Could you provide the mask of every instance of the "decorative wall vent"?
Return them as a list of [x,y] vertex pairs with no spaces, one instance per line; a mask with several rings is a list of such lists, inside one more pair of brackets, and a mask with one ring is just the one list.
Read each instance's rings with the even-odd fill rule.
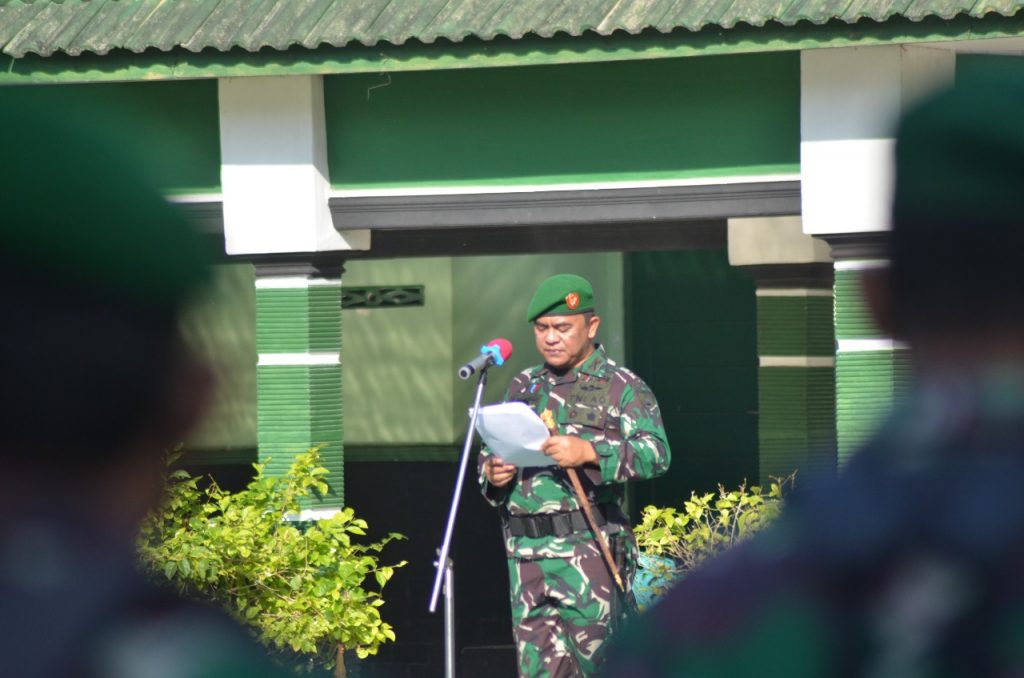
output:
[[358,287],[348,287],[342,286],[342,309],[365,308],[389,308],[423,306],[425,302],[425,287],[421,285]]

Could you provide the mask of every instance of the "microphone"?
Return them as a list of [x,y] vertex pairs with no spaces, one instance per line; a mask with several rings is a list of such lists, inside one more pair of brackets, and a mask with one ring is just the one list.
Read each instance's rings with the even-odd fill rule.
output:
[[503,338],[496,338],[481,347],[479,355],[458,369],[458,375],[461,379],[466,380],[475,373],[492,365],[501,366],[511,356],[513,348],[511,343]]

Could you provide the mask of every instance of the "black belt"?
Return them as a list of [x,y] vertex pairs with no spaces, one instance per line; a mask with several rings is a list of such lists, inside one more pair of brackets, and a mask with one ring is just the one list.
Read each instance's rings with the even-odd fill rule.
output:
[[[563,537],[576,532],[589,531],[589,526],[583,511],[578,509],[573,511],[540,514],[520,515],[507,515],[504,522],[509,534],[515,537],[527,536],[532,538],[547,537]],[[610,504],[599,504],[594,507],[594,518],[598,527],[603,526],[611,520],[616,520],[623,515],[618,507]]]

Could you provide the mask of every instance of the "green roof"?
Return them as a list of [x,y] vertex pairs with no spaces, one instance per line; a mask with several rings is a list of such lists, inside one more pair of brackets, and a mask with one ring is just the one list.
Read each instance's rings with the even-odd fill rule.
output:
[[491,42],[501,36],[512,40],[593,34],[604,36],[650,32],[674,34],[717,28],[726,31],[744,27],[812,25],[882,23],[895,18],[915,22],[935,18],[945,20],[1017,15],[1024,2],[1005,0],[427,0],[79,0],[48,1],[0,0],[0,51],[12,57],[92,54],[104,55],[115,49],[139,53],[151,50],[219,51],[303,48],[398,45],[413,41],[427,46],[441,40],[457,44],[469,38]]

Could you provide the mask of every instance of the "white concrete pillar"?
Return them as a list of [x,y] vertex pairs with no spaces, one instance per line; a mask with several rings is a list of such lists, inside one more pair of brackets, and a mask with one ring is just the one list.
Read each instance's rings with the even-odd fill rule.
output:
[[329,187],[322,77],[307,76],[223,78],[218,83],[222,168],[222,181],[226,251],[232,255],[311,253],[369,248],[369,231],[348,231],[343,235],[334,229],[328,204]]
[[272,476],[286,472],[295,455],[315,446],[321,448],[321,464],[329,469],[330,494],[302,501],[304,518],[331,515],[343,504],[343,419],[340,353],[341,345],[341,263],[344,251],[369,248],[369,231],[348,231],[343,235],[334,229],[329,208],[329,181],[322,77],[316,76],[226,78],[218,81],[224,227],[227,254],[257,257],[256,277],[257,411],[259,458]]
[[834,262],[834,323],[836,343],[836,422],[839,458],[842,463],[875,428],[880,420],[890,409],[892,400],[907,389],[909,375],[905,350],[874,327],[863,300],[859,284],[860,271],[885,265],[884,233],[890,229],[890,205],[893,185],[892,157],[895,129],[900,113],[921,96],[955,77],[955,52],[938,47],[894,46],[806,50],[801,54],[801,166],[803,231],[830,241]]
[[804,232],[813,235],[882,231],[888,229],[892,181],[891,160],[896,122],[901,111],[917,98],[954,77],[955,55],[951,50],[894,45],[873,47],[805,50],[801,56],[801,149],[802,213]]

